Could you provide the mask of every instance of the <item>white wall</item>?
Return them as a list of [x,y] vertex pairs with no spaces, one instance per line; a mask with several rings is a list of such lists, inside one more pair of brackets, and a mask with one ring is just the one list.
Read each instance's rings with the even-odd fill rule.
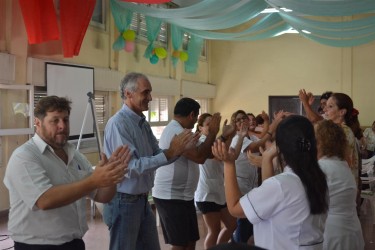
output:
[[375,118],[373,111],[375,104],[375,43],[352,48],[338,48],[321,45],[294,34],[289,34],[280,37],[254,42],[233,42],[217,41],[211,42],[211,55],[210,82],[217,85],[217,95],[213,103],[214,111],[220,111],[226,119],[237,109],[241,109],[258,114],[263,110],[268,111],[268,95],[298,95],[299,89],[304,88],[318,95],[328,90],[346,93],[353,98],[354,105],[360,112],[359,118],[362,126],[370,126]]

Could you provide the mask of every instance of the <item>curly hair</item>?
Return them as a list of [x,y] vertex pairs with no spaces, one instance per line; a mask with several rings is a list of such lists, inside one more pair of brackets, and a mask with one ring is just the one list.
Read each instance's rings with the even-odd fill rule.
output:
[[48,96],[41,99],[39,101],[35,106],[34,111],[34,116],[40,119],[44,119],[44,118],[47,114],[47,112],[59,111],[59,112],[63,111],[67,111],[69,115],[70,114],[71,108],[71,101],[64,97],[59,97],[54,95],[52,96]]
[[231,118],[231,122],[234,123],[236,122],[236,118],[238,114],[242,114],[247,117],[247,113],[243,110],[238,110],[232,114]]
[[322,120],[317,123],[315,127],[318,150],[322,156],[333,157],[331,156],[336,156],[343,160],[345,157],[345,151],[347,146],[347,142],[345,133],[341,126],[337,124],[330,120]]
[[196,127],[196,132],[199,132],[199,126],[203,126],[204,122],[207,119],[205,118],[212,117],[212,115],[208,113],[204,113],[200,115],[197,122]]

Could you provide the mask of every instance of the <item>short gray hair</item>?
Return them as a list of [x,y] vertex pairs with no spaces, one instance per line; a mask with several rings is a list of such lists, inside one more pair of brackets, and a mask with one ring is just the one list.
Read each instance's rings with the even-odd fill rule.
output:
[[127,99],[126,98],[124,91],[127,90],[131,92],[135,92],[137,90],[138,84],[138,79],[142,78],[147,80],[148,81],[149,81],[146,75],[145,75],[141,73],[133,72],[129,72],[131,73],[126,74],[124,78],[121,80],[120,87],[120,95],[123,100]]

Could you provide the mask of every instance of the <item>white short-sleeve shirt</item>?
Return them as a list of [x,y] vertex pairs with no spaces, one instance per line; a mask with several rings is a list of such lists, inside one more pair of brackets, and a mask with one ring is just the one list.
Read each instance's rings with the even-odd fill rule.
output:
[[[176,161],[171,164],[163,166],[157,169],[155,175],[154,186],[152,190],[152,195],[157,198],[162,199],[175,199],[189,201],[194,199],[194,195],[199,179],[199,165],[183,156],[180,156]],[[161,149],[165,149],[169,148],[172,138],[184,131],[183,127],[175,120],[172,120],[163,131],[159,142],[159,146]]]
[[255,245],[268,249],[286,249],[290,250],[295,249],[322,249],[324,226],[326,214],[318,215],[311,215],[309,205],[303,184],[297,175],[287,166],[283,173],[267,179],[259,187],[255,188],[239,200],[246,216],[254,226],[254,233]]
[[[53,186],[66,184],[78,181],[84,178],[92,172],[92,166],[82,154],[78,152],[72,144],[67,144],[64,148],[68,156],[68,163],[67,165],[54,153],[52,148],[47,144],[36,134],[33,138],[15,150],[12,155],[7,166],[4,183],[9,190],[10,198],[10,207],[8,229],[14,241],[30,244],[46,244],[59,245],[82,237],[88,229],[86,218],[86,199],[82,198],[68,205],[53,209],[41,210],[35,205],[39,197],[50,188]],[[91,194],[92,198],[96,192],[92,192]]]

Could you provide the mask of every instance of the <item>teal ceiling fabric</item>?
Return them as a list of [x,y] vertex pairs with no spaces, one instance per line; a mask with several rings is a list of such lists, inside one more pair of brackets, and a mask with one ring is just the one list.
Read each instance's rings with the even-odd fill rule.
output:
[[152,52],[154,48],[154,46],[153,44],[159,33],[162,21],[159,19],[154,18],[149,16],[146,16],[147,38],[147,39],[149,43],[144,54],[145,59],[146,58],[150,58],[152,56]]
[[200,37],[193,35],[191,35],[189,43],[188,50],[189,59],[185,62],[184,66],[185,68],[185,72],[190,73],[196,73],[197,68],[198,66],[198,62],[202,49],[203,43],[203,39]]
[[[184,33],[182,29],[181,28],[177,26],[172,24],[171,27],[172,46],[172,47],[174,51],[178,51],[182,45],[183,41],[183,37]],[[178,58],[172,54],[171,58],[173,67],[176,67],[179,58]]]
[[114,20],[116,26],[120,34],[112,46],[114,50],[120,50],[124,48],[125,46],[125,40],[122,35],[123,32],[128,29],[131,23],[133,15],[133,11],[129,10],[130,9],[125,9],[121,11],[116,11],[116,6],[117,8],[116,2],[112,1],[110,3],[111,10]]
[[[156,8],[151,5],[143,5],[126,2],[119,0],[111,0],[111,9],[116,25],[120,32],[126,29],[129,24],[129,16],[134,12],[141,13],[156,20],[170,24],[171,29],[173,50],[178,51],[182,42],[182,37],[186,32],[195,38],[190,39],[188,47],[198,48],[198,41],[205,39],[236,41],[250,41],[270,38],[281,35],[291,29],[295,30],[304,37],[325,45],[337,47],[352,47],[375,41],[375,0],[203,0],[186,7],[165,9]],[[189,54],[189,59],[185,64],[190,63],[197,58]],[[113,47],[121,47],[121,37],[115,43]],[[266,11],[273,7],[273,14]],[[175,57],[172,62],[175,66],[177,62]]]

